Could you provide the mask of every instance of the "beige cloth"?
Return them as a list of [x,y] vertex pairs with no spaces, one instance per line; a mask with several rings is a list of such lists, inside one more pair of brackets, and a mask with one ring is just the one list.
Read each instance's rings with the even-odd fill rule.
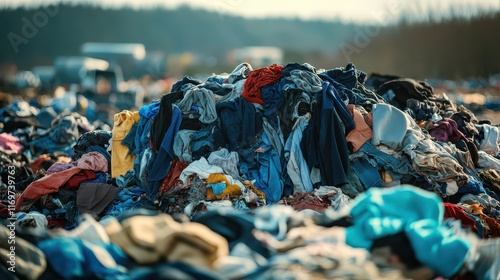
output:
[[163,260],[174,261],[181,261],[196,267],[200,267],[213,268],[217,259],[228,254],[228,244],[226,239],[210,230],[209,228],[201,224],[192,222],[181,224],[175,221],[168,215],[163,214],[155,217],[137,216],[124,220],[121,225],[115,220],[109,223],[106,230],[112,242],[118,245],[133,259],[138,263],[143,264],[149,264],[158,262]]

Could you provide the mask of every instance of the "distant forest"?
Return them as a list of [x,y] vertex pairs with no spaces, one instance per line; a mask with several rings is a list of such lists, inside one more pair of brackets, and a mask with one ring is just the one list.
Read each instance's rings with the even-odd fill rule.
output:
[[[317,67],[328,68],[343,66],[350,60],[366,72],[376,72],[418,78],[442,78],[457,79],[472,76],[487,76],[500,72],[500,37],[497,30],[500,25],[500,12],[469,20],[455,19],[442,22],[409,24],[402,22],[398,25],[385,27],[357,25],[326,21],[303,21],[296,19],[249,19],[182,7],[175,10],[157,9],[144,10],[122,9],[103,9],[98,7],[62,5],[28,10],[20,8],[0,10],[0,64],[15,63],[21,69],[27,69],[39,65],[52,65],[55,57],[61,55],[79,55],[81,45],[86,42],[109,42],[144,43],[148,52],[160,51],[166,54],[177,53],[188,51],[218,57],[222,62],[226,52],[232,49],[247,46],[278,46],[285,50],[285,62],[308,62]],[[228,65],[223,62],[215,72],[232,70],[233,65]],[[34,31],[26,26],[31,24],[35,26]]]

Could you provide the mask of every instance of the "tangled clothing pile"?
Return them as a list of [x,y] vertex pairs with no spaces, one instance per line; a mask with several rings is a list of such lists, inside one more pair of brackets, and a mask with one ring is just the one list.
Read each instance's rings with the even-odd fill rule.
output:
[[[340,211],[329,209],[323,212],[298,212],[289,206],[277,205],[260,208],[250,214],[233,209],[217,208],[197,215],[190,221],[185,217],[154,213],[132,212],[119,218],[107,217],[98,222],[88,215],[76,229],[70,231],[58,230],[51,232],[51,236],[22,232],[19,241],[23,249],[18,256],[20,276],[27,279],[80,278],[121,279],[145,279],[149,276],[164,279],[179,277],[183,279],[281,279],[285,274],[288,279],[309,279],[311,275],[318,279],[344,278],[353,279],[406,279],[411,276],[422,280],[423,275],[431,276],[459,277],[468,272],[480,279],[494,279],[500,268],[498,254],[500,247],[500,239],[482,240],[449,226],[443,222],[443,205],[438,196],[414,187],[402,186],[398,188],[384,189],[374,188],[359,196]],[[381,269],[376,265],[382,265],[382,256],[377,256],[381,240],[396,234],[407,236],[409,243],[390,243],[390,246],[407,246],[407,251],[395,250],[394,254],[401,259],[414,258],[418,263],[416,268]],[[1,226],[0,240],[6,244],[8,236],[8,228]],[[400,206],[401,200],[419,206],[401,211]],[[347,217],[351,223],[342,226],[337,221]],[[4,266],[0,266],[2,274],[8,273]]]
[[[1,145],[2,191],[7,189],[9,175],[15,174],[15,196],[3,191],[0,213],[6,216],[15,209],[22,218],[19,227],[80,229],[85,214],[92,213],[102,226],[101,239],[90,242],[77,235],[35,243],[48,256],[59,256],[58,260],[73,258],[71,250],[77,251],[74,267],[60,267],[49,260],[49,270],[63,278],[87,277],[144,279],[168,274],[217,279],[224,275],[230,278],[263,279],[276,277],[287,270],[296,275],[313,275],[319,279],[347,275],[370,279],[381,277],[379,269],[369,259],[369,252],[387,246],[397,251],[401,246],[390,243],[399,240],[414,250],[415,255],[403,257],[410,269],[425,266],[435,275],[451,277],[477,266],[463,256],[473,251],[481,261],[480,275],[497,272],[499,265],[482,259],[487,253],[482,239],[496,237],[500,234],[500,131],[498,126],[478,122],[470,111],[438,97],[426,82],[395,77],[374,90],[365,87],[366,74],[352,64],[329,70],[319,70],[308,64],[273,65],[256,70],[244,62],[227,75],[214,75],[202,81],[186,77],[174,84],[171,92],[136,111],[123,111],[115,115],[112,131],[96,130],[76,113],[53,116],[51,128],[40,128],[36,118],[39,110],[22,102],[14,103],[1,110],[0,121],[4,122]],[[304,232],[312,218],[318,227],[335,228],[348,225],[348,239],[330,236],[315,239]],[[457,253],[446,256],[443,265],[434,265],[436,256],[447,250]],[[306,240],[287,240],[289,227],[297,227],[297,234]],[[241,243],[236,241],[243,232],[249,233],[255,228],[270,234],[247,235]],[[438,252],[421,252],[422,244],[437,246]],[[450,232],[458,233],[472,231],[473,236],[450,238]],[[198,220],[209,229],[184,223],[186,219]],[[137,213],[157,217],[144,220],[130,218]],[[351,252],[345,255],[333,254],[340,247]],[[204,213],[212,215],[216,225],[203,218]],[[401,209],[400,204],[403,200],[413,207]],[[151,233],[143,237],[136,234],[143,229]],[[228,243],[213,235],[211,231],[223,236]],[[323,248],[325,240],[337,241]],[[419,189],[407,189],[404,184],[414,185]],[[100,253],[106,254],[107,262],[99,258]],[[451,249],[443,244],[458,244]],[[235,211],[237,219],[226,211]],[[285,207],[265,207],[272,204]]]

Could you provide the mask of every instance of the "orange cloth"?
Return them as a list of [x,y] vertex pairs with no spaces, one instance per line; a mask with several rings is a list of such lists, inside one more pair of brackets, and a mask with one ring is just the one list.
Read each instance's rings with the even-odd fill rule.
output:
[[490,234],[492,238],[496,238],[500,237],[500,223],[499,223],[494,219],[482,213],[478,215],[477,215],[481,220],[482,221],[488,225],[489,229],[489,234]]
[[349,104],[348,109],[353,117],[355,124],[355,128],[351,131],[349,133],[346,138],[347,142],[351,143],[354,152],[358,151],[361,146],[366,142],[372,138],[372,131],[370,127],[369,127],[360,111],[357,110],[353,104]]
[[239,186],[235,184],[230,184],[230,183],[227,179],[227,177],[223,174],[217,173],[213,173],[215,174],[210,174],[206,181],[207,184],[211,184],[223,182],[226,184],[226,188],[224,190],[221,194],[215,195],[214,194],[212,189],[211,188],[207,188],[207,200],[213,200],[214,195],[216,199],[220,199],[224,198],[227,195],[242,195],[241,190]]
[[392,176],[388,173],[384,171],[381,171],[383,172],[379,172],[381,173],[382,181],[386,183],[390,182],[394,181],[393,180]]
[[222,194],[216,195],[216,198],[221,199],[225,197],[227,195],[241,195],[242,193],[240,188],[238,185],[232,184],[234,185],[228,185],[225,190],[224,190]]

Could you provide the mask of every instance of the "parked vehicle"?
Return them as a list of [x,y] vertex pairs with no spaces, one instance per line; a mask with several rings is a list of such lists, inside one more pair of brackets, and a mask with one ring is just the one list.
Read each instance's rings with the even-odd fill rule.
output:
[[[95,102],[95,118],[103,121],[107,123],[112,123],[114,114],[123,110],[135,108],[142,106],[143,98],[141,92],[130,91],[123,87],[125,85],[120,66],[111,64],[104,60],[86,57],[58,57],[55,62],[55,75],[54,79],[56,84],[68,88],[72,85],[77,94],[93,102],[88,102],[88,106],[92,106]],[[93,121],[91,117],[89,120]]]

